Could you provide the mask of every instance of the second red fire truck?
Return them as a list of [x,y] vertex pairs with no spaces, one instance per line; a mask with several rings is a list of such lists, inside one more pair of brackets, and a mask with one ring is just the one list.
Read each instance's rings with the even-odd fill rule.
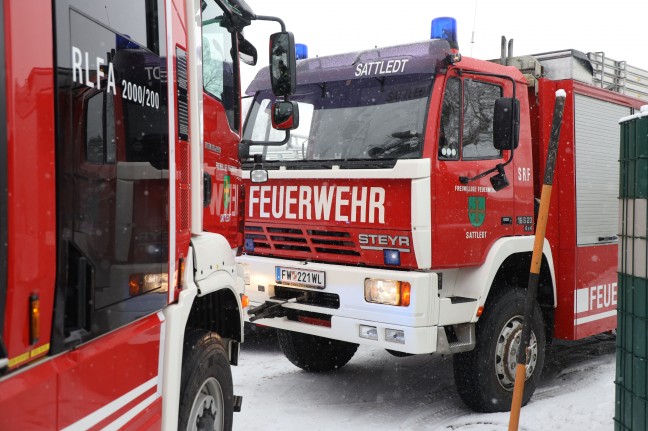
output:
[[[31,1],[7,0],[0,7],[0,430],[186,430],[231,430],[234,411],[241,407],[241,397],[234,396],[230,365],[236,365],[243,336],[244,269],[234,261],[242,246],[242,194],[238,143],[241,135],[240,61],[256,62],[256,49],[243,37],[242,30],[256,20],[276,20],[284,30],[272,36],[270,45],[278,59],[289,60],[284,53],[294,51],[292,38],[278,18],[255,15],[243,0],[160,0],[93,2],[77,0]],[[281,78],[294,79],[294,62],[284,61]],[[278,94],[287,94],[291,87],[283,85]]]
[[[619,119],[636,111],[648,99],[647,72],[605,58],[603,54],[569,50],[517,57],[505,55],[491,62],[460,56],[452,20],[435,22],[433,40],[298,61],[297,91],[290,101],[299,107],[299,125],[284,144],[271,128],[268,108],[275,100],[266,75],[262,70],[247,90],[255,97],[243,132],[257,163],[247,165],[253,175],[246,191],[245,255],[239,259],[249,267],[250,320],[277,329],[281,348],[290,361],[305,370],[322,371],[340,368],[352,358],[359,344],[384,348],[396,355],[441,353],[454,355],[454,375],[459,394],[467,405],[478,411],[502,411],[510,408],[540,192],[557,89],[567,94],[538,291],[531,320],[532,336],[528,353],[524,404],[530,399],[542,371],[546,344],[553,338],[575,340],[616,328],[617,271]],[[269,173],[267,182],[256,182],[258,171]],[[254,145],[267,138],[278,142],[272,146]]]

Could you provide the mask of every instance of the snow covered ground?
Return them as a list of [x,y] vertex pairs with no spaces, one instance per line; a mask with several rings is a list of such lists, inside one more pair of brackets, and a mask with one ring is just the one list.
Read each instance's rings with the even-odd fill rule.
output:
[[[308,373],[294,366],[283,356],[272,329],[248,334],[242,348],[239,366],[233,367],[234,393],[243,396],[243,410],[234,416],[234,430],[257,431],[322,431],[441,430],[464,431],[499,431],[508,429],[509,413],[481,414],[474,413],[463,405],[454,388],[451,357],[431,356],[394,357],[385,351],[361,346],[351,361],[339,371],[324,374]],[[614,429],[615,340],[610,336],[599,336],[575,342],[556,342],[549,348],[542,380],[529,404],[522,409],[519,429],[529,431],[563,430],[568,431],[608,431]]]

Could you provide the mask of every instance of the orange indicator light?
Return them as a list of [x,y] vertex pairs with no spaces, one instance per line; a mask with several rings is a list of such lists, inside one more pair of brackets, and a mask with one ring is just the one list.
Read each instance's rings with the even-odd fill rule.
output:
[[38,294],[32,294],[30,297],[30,344],[34,344],[38,342],[40,337],[40,302]]
[[410,304],[410,299],[411,285],[407,282],[402,282],[400,288],[400,305],[403,306],[409,306]]

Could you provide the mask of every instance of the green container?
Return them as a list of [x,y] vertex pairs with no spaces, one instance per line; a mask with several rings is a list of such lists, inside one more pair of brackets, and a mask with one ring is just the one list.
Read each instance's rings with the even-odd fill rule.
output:
[[[648,282],[647,259],[632,257],[637,252],[634,248],[638,241],[647,244],[645,237],[635,236],[635,214],[628,209],[635,208],[638,199],[648,199],[648,115],[641,117],[637,116],[621,123],[620,170],[619,197],[628,205],[620,205],[620,222],[619,243],[621,259],[618,278],[616,363],[615,394],[615,415],[614,419],[616,431],[648,431]],[[648,256],[648,244],[643,252]],[[648,225],[648,220],[637,220]]]
[[648,198],[648,116],[631,119],[621,123],[620,170],[619,197],[643,198]]

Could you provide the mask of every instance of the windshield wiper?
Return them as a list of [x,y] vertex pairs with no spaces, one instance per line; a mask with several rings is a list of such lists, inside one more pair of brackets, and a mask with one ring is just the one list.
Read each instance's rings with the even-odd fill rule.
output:
[[395,157],[416,151],[419,147],[419,133],[413,130],[400,132],[395,132],[391,134],[392,139],[383,145],[371,147],[367,152],[368,155],[373,158],[384,158]]
[[400,139],[414,138],[414,137],[418,138],[419,134],[414,130],[410,130],[408,131],[395,132],[390,135],[395,138]]

